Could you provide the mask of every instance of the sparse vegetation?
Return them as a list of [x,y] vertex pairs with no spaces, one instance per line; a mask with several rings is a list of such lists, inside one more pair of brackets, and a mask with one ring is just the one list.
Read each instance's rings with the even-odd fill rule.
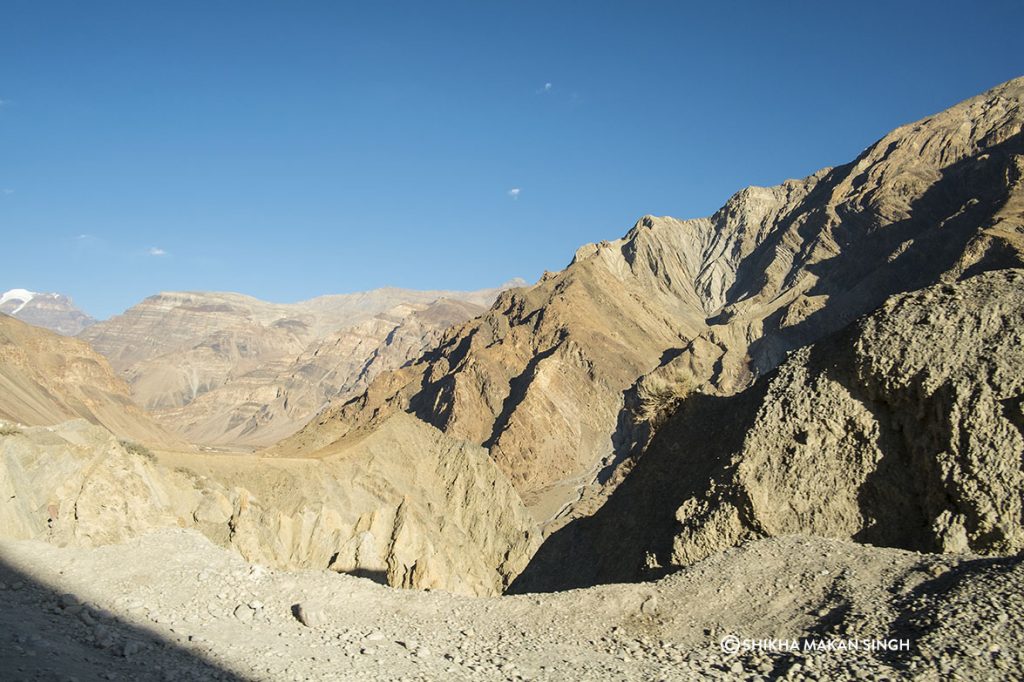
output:
[[682,400],[692,393],[696,387],[693,377],[685,369],[669,366],[648,374],[638,383],[637,388],[641,418],[649,422],[656,428],[661,426]]
[[149,448],[137,442],[129,440],[121,440],[120,443],[128,453],[137,455],[149,461],[154,462],[156,461],[156,457]]
[[0,436],[4,437],[8,436],[21,435],[22,433],[21,429],[14,425],[5,423],[0,423]]

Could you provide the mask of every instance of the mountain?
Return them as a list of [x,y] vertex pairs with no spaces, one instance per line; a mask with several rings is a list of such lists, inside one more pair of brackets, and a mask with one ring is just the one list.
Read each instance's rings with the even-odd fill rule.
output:
[[622,239],[582,247],[566,270],[546,276],[534,287],[503,292],[488,313],[448,332],[438,347],[411,365],[379,376],[360,397],[330,409],[272,451],[286,456],[319,451],[351,432],[370,428],[393,412],[408,412],[450,435],[485,446],[549,532],[594,512],[644,458],[645,448],[660,425],[691,402],[739,395],[769,375],[794,350],[828,337],[896,295],[994,270],[1024,266],[1024,135],[1024,79],[1013,80],[938,114],[894,130],[847,164],[769,188],[748,188],[736,194],[712,217],[690,220],[644,216]]
[[[251,559],[283,567],[329,568],[405,587],[438,588],[470,594],[551,590],[649,578],[733,552],[734,545],[767,537],[800,534],[928,552],[1006,554],[1024,551],[1024,354],[1024,79],[1018,79],[883,137],[852,162],[774,187],[743,189],[711,217],[692,220],[644,217],[620,240],[581,247],[566,270],[545,275],[535,286],[504,290],[487,312],[442,331],[442,325],[475,309],[448,296],[401,302],[388,294],[283,307],[229,294],[168,294],[153,298],[91,334],[155,402],[186,408],[223,389],[226,404],[258,390],[261,371],[276,396],[252,401],[285,416],[292,403],[332,402],[295,435],[256,455],[159,452],[154,458],[119,444],[97,426],[74,422],[57,428],[0,430],[0,487],[13,497],[0,525],[31,537],[89,544],[118,541],[167,524],[191,528]],[[159,359],[194,363],[161,387],[154,369]],[[80,392],[95,382],[83,369],[66,380]],[[634,616],[654,618],[658,606],[637,603]],[[224,429],[223,413],[210,409],[208,423]],[[64,359],[64,349],[31,357]]]
[[118,436],[158,447],[188,448],[185,443],[156,424],[135,405],[124,382],[114,374],[107,361],[80,340],[64,337],[0,313],[0,418],[27,425],[53,425],[70,419],[81,418],[104,427]]
[[77,308],[69,297],[55,293],[39,293],[21,289],[13,289],[0,294],[0,312],[17,318],[25,322],[48,329],[67,336],[74,336],[97,321]]
[[827,338],[792,352],[777,369],[745,391],[730,396],[690,395],[667,419],[628,476],[594,515],[573,522],[551,535],[512,589],[527,593],[652,578],[759,537],[805,534],[918,551],[1007,555],[1024,551],[1024,464],[1024,343],[1024,270],[1006,268],[892,297],[879,309]]
[[232,379],[224,385],[202,394],[182,407],[154,411],[155,417],[193,442],[221,446],[267,446],[290,435],[303,426],[332,401],[344,401],[361,391],[382,371],[398,368],[434,346],[447,328],[485,312],[487,308],[465,301],[440,299],[428,304],[403,304],[313,342],[284,368],[259,368]]
[[[515,280],[501,288],[469,292],[419,291],[389,288],[354,294],[325,296],[294,304],[276,304],[233,293],[165,293],[150,297],[123,314],[89,328],[82,335],[127,379],[136,401],[169,427],[195,442],[210,445],[251,446],[266,445],[293,432],[311,418],[326,402],[359,386],[381,369],[396,367],[433,340],[436,329],[477,315],[502,289],[520,283]],[[401,323],[414,314],[407,325]]]
[[[353,434],[329,453],[288,461],[232,453],[228,455],[194,452],[187,442],[160,427],[132,401],[127,384],[115,375],[108,362],[81,339],[67,338],[0,314],[0,491],[8,503],[0,507],[0,536],[88,546],[110,544],[166,527],[189,527],[257,562],[284,568],[318,568],[359,575],[398,587],[435,588],[466,594],[499,594],[524,567],[540,542],[531,518],[515,491],[481,447],[451,438],[407,415],[398,415],[371,432]],[[413,305],[397,324],[420,330],[443,321],[451,311],[475,311],[474,303],[441,301]]]

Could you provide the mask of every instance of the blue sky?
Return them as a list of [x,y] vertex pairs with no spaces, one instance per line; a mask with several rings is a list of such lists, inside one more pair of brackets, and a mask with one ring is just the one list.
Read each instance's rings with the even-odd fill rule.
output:
[[643,213],[692,217],[709,214],[745,184],[772,184],[849,160],[891,128],[942,109],[1024,72],[1024,3],[570,2],[59,2],[4,0],[0,25],[0,244],[5,252],[0,287],[67,292],[90,314],[107,317],[160,290],[233,290],[280,302],[389,285],[417,288],[479,288],[564,267],[580,244],[621,236]]

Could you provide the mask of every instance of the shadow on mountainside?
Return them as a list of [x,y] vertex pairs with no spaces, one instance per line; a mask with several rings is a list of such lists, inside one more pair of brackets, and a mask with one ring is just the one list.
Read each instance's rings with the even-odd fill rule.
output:
[[706,496],[713,479],[720,479],[730,465],[731,455],[741,448],[745,433],[753,422],[767,382],[763,380],[743,393],[728,397],[695,394],[686,399],[653,440],[630,474],[594,515],[574,520],[547,538],[524,571],[508,589],[508,593],[550,592],[609,583],[654,579],[664,576],[672,551],[672,540],[677,525],[674,512],[687,498]]
[[[608,583],[658,579],[684,554],[675,543],[682,532],[692,554],[712,553],[756,536],[789,533],[815,533],[877,546],[924,552],[945,551],[942,518],[957,514],[974,551],[1004,553],[1013,547],[1009,528],[994,522],[985,500],[998,498],[998,482],[991,492],[981,477],[999,468],[982,457],[987,448],[961,444],[957,463],[950,472],[950,444],[963,439],[963,420],[987,423],[962,401],[975,384],[948,378],[932,388],[923,388],[924,374],[878,374],[866,370],[861,322],[817,342],[743,392],[726,398],[697,394],[685,399],[640,457],[631,473],[593,516],[576,519],[549,536],[508,592],[547,592]],[[862,478],[814,478],[814,472],[842,471],[853,463],[851,452],[872,452]],[[1018,395],[996,401],[991,409],[1016,430],[1022,397]],[[834,497],[853,501],[853,524],[837,523],[826,502]],[[820,440],[797,456],[796,445],[807,445],[808,433],[828,433],[836,424],[851,440],[843,444],[840,438]],[[685,501],[692,500],[693,519],[676,518]],[[1019,453],[1007,451],[1007,466],[1019,466]],[[982,377],[986,373],[973,363],[965,376]],[[1013,323],[1000,327],[1013,344]],[[810,395],[808,404],[793,403],[796,395]],[[703,523],[708,523],[706,533],[687,533]],[[865,411],[871,415],[866,422],[854,418]],[[875,322],[883,325],[892,320],[884,315]],[[723,515],[704,514],[707,509],[723,511]],[[985,337],[967,338],[986,345]],[[1002,279],[1020,282],[1008,273]],[[999,272],[985,278],[998,281]]]
[[[940,179],[909,207],[910,218],[887,224],[873,211],[874,205],[855,211],[844,205],[836,207],[841,223],[832,231],[842,251],[837,256],[811,264],[805,263],[825,226],[825,211],[816,211],[798,228],[799,242],[807,246],[796,256],[789,277],[801,267],[819,279],[806,296],[829,296],[828,304],[792,326],[782,328],[786,309],[766,318],[762,335],[751,344],[748,352],[756,372],[765,373],[779,364],[787,351],[829,335],[876,308],[894,294],[916,290],[936,283],[939,275],[952,269],[984,227],[992,225],[994,215],[1005,205],[1019,173],[1015,159],[1024,154],[1024,133],[1020,133],[942,170]],[[1024,265],[1022,255],[1009,247],[991,248],[963,276],[972,276],[984,271]],[[748,258],[742,269],[758,271],[768,266],[784,227]],[[821,184],[830,189],[837,183],[836,171],[848,173],[853,164],[837,168]],[[901,247],[906,249],[893,259]]]
[[215,680],[241,681],[247,679],[220,667],[202,656],[143,628],[127,623],[69,594],[60,594],[52,588],[32,578],[0,558],[0,582],[5,586],[0,596],[0,676],[4,679],[155,680]]

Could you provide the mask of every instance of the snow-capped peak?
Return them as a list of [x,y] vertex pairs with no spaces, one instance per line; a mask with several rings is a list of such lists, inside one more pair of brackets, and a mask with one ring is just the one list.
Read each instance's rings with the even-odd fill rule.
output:
[[17,313],[38,294],[34,292],[24,289],[16,288],[3,293],[0,297],[0,307],[9,301],[19,301],[20,305],[12,311],[12,315]]

